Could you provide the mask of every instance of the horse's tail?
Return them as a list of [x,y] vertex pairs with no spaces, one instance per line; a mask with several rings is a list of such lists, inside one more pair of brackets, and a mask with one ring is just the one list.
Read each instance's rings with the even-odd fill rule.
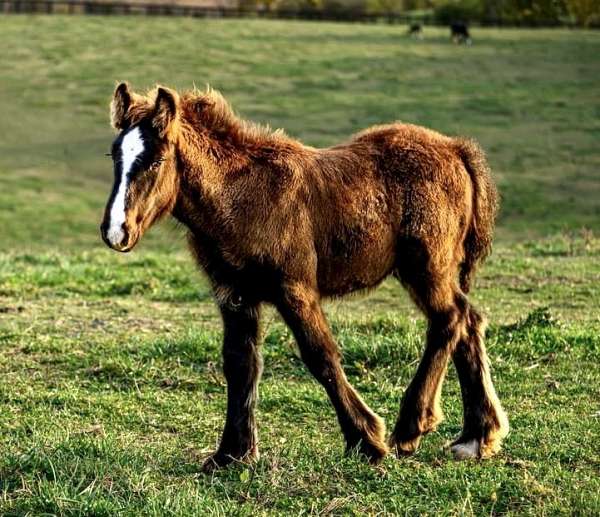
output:
[[467,139],[457,139],[457,147],[458,153],[470,177],[473,187],[473,204],[471,221],[464,240],[464,259],[460,267],[459,280],[461,289],[468,294],[470,286],[477,265],[485,259],[491,252],[493,232],[499,204],[497,190],[492,178],[490,169],[483,151],[475,141]]

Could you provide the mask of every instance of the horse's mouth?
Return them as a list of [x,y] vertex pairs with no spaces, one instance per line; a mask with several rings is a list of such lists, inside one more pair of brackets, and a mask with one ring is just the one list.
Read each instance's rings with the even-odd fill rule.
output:
[[118,252],[123,253],[127,253],[133,250],[137,243],[139,239],[139,234],[132,237],[130,237],[126,243],[112,244],[109,243],[109,247]]
[[118,252],[123,253],[129,253],[134,247],[133,245],[131,246],[121,248],[112,246],[112,249]]
[[140,233],[136,232],[135,234],[127,233],[127,240],[125,241],[115,243],[111,241],[107,235],[107,233],[103,227],[101,233],[104,242],[108,247],[115,251],[122,253],[127,253],[131,251],[136,245],[140,237]]

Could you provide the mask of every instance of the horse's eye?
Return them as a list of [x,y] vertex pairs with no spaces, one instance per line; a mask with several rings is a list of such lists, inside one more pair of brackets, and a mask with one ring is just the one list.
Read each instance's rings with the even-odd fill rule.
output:
[[159,160],[156,160],[150,165],[150,169],[153,170],[158,168],[164,160],[162,159],[157,159]]

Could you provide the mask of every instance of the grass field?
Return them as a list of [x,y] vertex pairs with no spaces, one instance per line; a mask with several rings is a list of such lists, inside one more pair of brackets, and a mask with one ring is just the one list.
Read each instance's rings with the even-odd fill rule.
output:
[[[579,31],[475,29],[473,47],[450,46],[445,31],[427,28],[425,41],[407,40],[404,27],[253,21],[79,17],[0,17],[3,46],[0,79],[0,515],[188,515],[513,514],[600,514],[600,146],[600,33]],[[224,380],[220,368],[220,322],[206,284],[186,254],[182,231],[167,223],[149,233],[133,254],[122,256],[103,248],[97,229],[113,173],[105,154],[111,143],[107,106],[115,81],[124,78],[141,89],[159,82],[182,88],[209,83],[223,91],[243,115],[281,128],[313,145],[329,145],[370,124],[397,119],[427,125],[446,133],[474,136],[485,146],[504,199],[494,254],[480,275],[472,298],[489,316],[488,344],[498,390],[513,426],[502,454],[486,462],[456,463],[443,447],[461,428],[460,396],[455,372],[451,371],[443,393],[446,420],[411,459],[387,458],[381,469],[373,469],[354,457],[344,458],[342,438],[327,398],[299,361],[291,336],[273,312],[265,314],[265,366],[258,417],[262,458],[255,467],[238,466],[206,477],[198,472],[201,461],[216,445],[225,414]],[[348,377],[391,428],[400,398],[415,369],[422,345],[425,325],[398,285],[390,280],[370,296],[327,304],[327,312],[343,351]]]

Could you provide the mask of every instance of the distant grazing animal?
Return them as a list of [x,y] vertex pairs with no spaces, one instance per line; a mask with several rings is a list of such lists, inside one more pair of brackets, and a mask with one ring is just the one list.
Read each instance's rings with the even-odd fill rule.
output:
[[[496,452],[509,427],[493,386],[483,340],[484,320],[467,298],[475,267],[489,253],[498,199],[483,152],[474,141],[447,137],[423,127],[398,123],[368,128],[341,145],[323,149],[306,146],[278,131],[274,132],[238,118],[223,97],[215,91],[179,93],[161,86],[143,96],[132,92],[124,82],[117,87],[111,105],[112,124],[119,132],[112,146],[114,182],[100,230],[107,245],[121,252],[130,251],[153,223],[169,213],[187,228],[190,249],[210,281],[224,324],[223,356],[228,406],[220,447],[202,466],[206,472],[234,461],[252,461],[258,457],[255,408],[262,367],[259,322],[262,304],[273,304],[294,334],[305,366],[324,387],[336,412],[349,451],[355,451],[377,464],[392,446],[398,455],[413,454],[423,435],[433,430],[441,419],[440,394],[449,359],[453,358],[461,386],[464,415],[463,431],[450,448],[457,458],[484,458]],[[416,374],[405,392],[393,433],[386,443],[384,422],[365,403],[343,373],[340,353],[321,307],[321,300],[375,287],[391,274],[402,283],[428,319],[427,343]]]
[[408,31],[408,35],[416,39],[423,39],[423,28],[421,24],[419,23],[414,23],[412,24],[411,24]]
[[467,24],[460,22],[455,22],[450,25],[451,33],[451,38],[453,42],[459,44],[464,43],[468,45],[472,44],[472,39],[471,39]]

